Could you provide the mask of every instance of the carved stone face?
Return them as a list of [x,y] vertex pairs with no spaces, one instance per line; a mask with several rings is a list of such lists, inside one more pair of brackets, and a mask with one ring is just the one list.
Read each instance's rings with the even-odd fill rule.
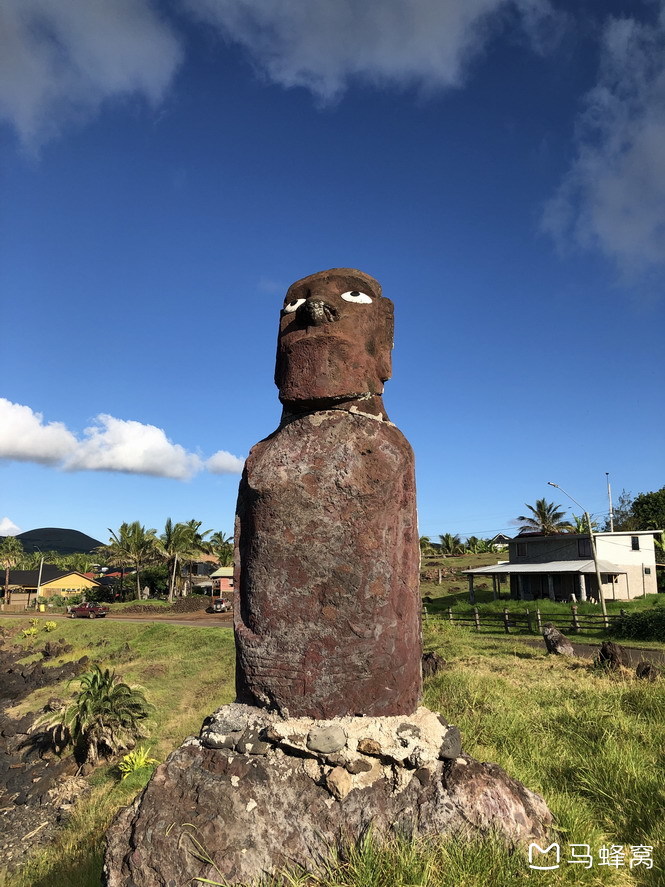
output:
[[384,381],[391,377],[391,352],[393,341],[393,302],[381,296],[381,285],[370,276],[353,269],[340,268],[316,273],[292,284],[286,295],[280,321],[275,378],[282,403],[315,406],[323,401],[334,402],[365,394],[381,395]]

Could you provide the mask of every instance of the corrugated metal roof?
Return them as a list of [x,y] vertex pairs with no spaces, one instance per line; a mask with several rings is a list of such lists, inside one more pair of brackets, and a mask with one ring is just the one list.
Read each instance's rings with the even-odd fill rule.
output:
[[211,573],[209,578],[213,578],[234,577],[234,566],[222,566],[212,573]]
[[[593,560],[563,560],[561,561],[551,561],[543,563],[507,564],[499,564],[461,571],[466,574],[484,574],[488,575],[530,573],[538,574],[559,573],[576,573],[591,574],[595,573],[595,566]],[[626,570],[605,560],[598,560],[598,568],[601,573],[616,574],[627,574]]]

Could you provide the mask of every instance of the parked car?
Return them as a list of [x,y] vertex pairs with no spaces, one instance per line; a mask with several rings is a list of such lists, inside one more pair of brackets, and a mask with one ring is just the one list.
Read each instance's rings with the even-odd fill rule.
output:
[[74,606],[68,607],[69,614],[71,618],[92,618],[103,617],[107,615],[109,608],[101,605],[90,602],[85,602]]
[[212,608],[213,612],[226,612],[232,609],[231,603],[227,600],[223,598],[218,598],[213,600],[212,604]]

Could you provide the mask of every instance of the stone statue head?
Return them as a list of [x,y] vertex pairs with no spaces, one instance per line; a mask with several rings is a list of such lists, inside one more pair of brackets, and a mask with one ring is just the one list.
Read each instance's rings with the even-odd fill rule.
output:
[[391,351],[393,343],[393,302],[381,296],[381,286],[375,279],[355,269],[337,268],[312,274],[292,284],[287,292],[280,320],[275,378],[282,404],[298,409],[314,408],[365,395],[382,395],[384,382],[391,377]]

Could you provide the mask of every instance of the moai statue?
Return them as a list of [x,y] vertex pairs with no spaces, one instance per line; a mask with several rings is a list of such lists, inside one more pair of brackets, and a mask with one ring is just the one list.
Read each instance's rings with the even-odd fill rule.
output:
[[421,642],[418,541],[413,452],[405,437],[387,418],[382,401],[383,383],[390,377],[393,336],[393,305],[374,278],[354,269],[332,269],[299,280],[288,289],[281,314],[275,378],[284,412],[278,429],[251,449],[240,485],[235,528],[235,625],[238,701],[279,710],[284,716],[326,719],[350,715],[385,716],[413,713],[421,693]]

